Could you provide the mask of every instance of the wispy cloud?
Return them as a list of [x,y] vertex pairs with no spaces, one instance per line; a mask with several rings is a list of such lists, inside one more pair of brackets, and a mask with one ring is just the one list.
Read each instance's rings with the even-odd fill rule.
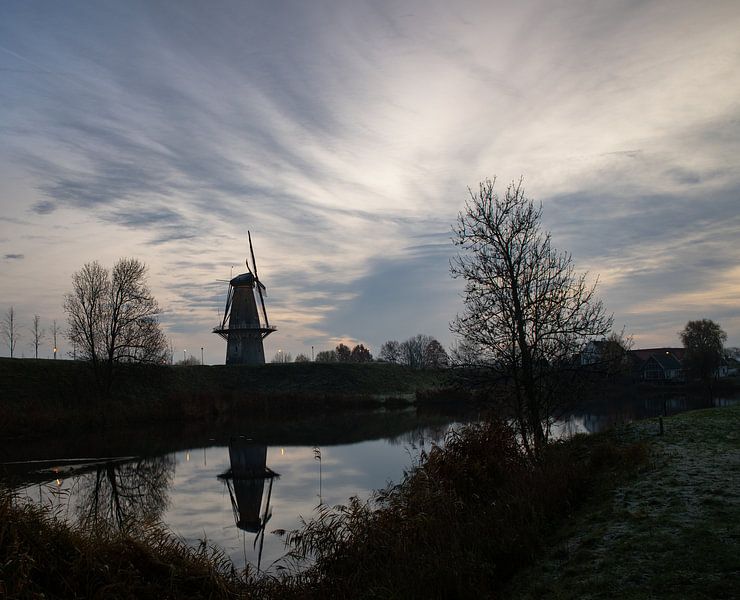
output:
[[[578,264],[601,273],[606,304],[649,339],[659,342],[705,303],[688,302],[698,290],[712,290],[720,298],[740,257],[733,242],[740,228],[736,211],[740,181],[735,162],[740,150],[740,72],[738,68],[740,12],[735,2],[715,2],[710,6],[656,1],[554,6],[550,3],[299,3],[274,4],[223,2],[218,9],[198,3],[131,2],[115,6],[66,3],[64,8],[28,3],[6,9],[0,28],[2,39],[0,92],[5,108],[0,156],[22,179],[24,195],[0,194],[0,207],[40,231],[66,219],[68,236],[84,236],[98,226],[135,240],[162,292],[168,329],[186,338],[209,329],[221,302],[213,281],[244,261],[246,228],[252,229],[274,319],[285,324],[274,337],[282,347],[352,337],[374,344],[422,331],[449,341],[447,323],[460,308],[457,286],[447,275],[449,229],[467,193],[481,178],[498,174],[502,184],[523,174],[529,194],[544,202],[546,223],[558,246],[572,251]],[[4,220],[2,242],[19,249],[10,221]],[[717,303],[725,322],[738,323],[727,306]],[[24,249],[29,265],[42,260]],[[740,325],[730,334],[740,344]],[[669,305],[672,321],[662,324]]]

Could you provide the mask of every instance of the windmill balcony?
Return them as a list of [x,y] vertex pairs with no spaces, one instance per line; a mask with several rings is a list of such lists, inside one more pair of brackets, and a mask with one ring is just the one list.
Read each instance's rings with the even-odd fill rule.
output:
[[261,324],[253,322],[242,322],[234,323],[232,322],[227,325],[221,324],[211,330],[215,333],[221,334],[222,336],[226,336],[229,332],[250,331],[260,332],[264,334],[271,333],[277,330],[277,327],[273,325],[266,327]]

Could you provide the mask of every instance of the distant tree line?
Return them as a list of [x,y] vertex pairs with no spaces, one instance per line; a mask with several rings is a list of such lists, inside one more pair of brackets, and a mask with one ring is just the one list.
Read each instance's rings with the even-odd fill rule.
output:
[[379,360],[402,365],[417,369],[427,369],[446,368],[450,362],[448,354],[442,345],[433,337],[423,334],[419,334],[399,343],[395,340],[386,341],[381,347],[379,354]]
[[279,364],[289,363],[293,361],[291,353],[287,353],[280,350],[276,352],[271,361],[272,363]]
[[201,365],[201,361],[196,357],[192,354],[182,359],[177,361],[175,364],[179,366],[196,366]]
[[347,363],[364,363],[373,361],[373,357],[369,350],[362,344],[355,345],[351,350],[347,345],[340,343],[333,350],[321,351],[316,354],[315,362],[328,363],[338,362]]

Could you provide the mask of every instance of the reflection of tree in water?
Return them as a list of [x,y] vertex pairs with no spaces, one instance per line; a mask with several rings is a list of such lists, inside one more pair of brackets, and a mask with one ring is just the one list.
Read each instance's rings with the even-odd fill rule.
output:
[[123,463],[109,462],[99,465],[95,472],[84,475],[79,478],[79,485],[77,513],[81,524],[86,527],[101,526],[123,528],[139,523],[159,520],[169,503],[168,491],[175,473],[175,460],[173,455],[145,458]]
[[413,446],[422,445],[426,443],[431,443],[438,444],[442,442],[450,428],[449,425],[443,425],[439,426],[418,426],[408,431],[393,437],[387,438],[387,442],[391,445],[404,445]]

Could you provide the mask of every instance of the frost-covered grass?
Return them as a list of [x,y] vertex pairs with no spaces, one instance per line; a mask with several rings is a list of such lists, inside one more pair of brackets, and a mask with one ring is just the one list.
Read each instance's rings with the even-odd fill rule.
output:
[[616,434],[626,441],[650,440],[651,460],[640,472],[603,493],[600,499],[554,534],[551,549],[546,558],[518,576],[509,589],[509,596],[517,598],[740,598],[740,405],[685,413],[665,419],[665,436],[658,436],[658,419],[631,424]]

